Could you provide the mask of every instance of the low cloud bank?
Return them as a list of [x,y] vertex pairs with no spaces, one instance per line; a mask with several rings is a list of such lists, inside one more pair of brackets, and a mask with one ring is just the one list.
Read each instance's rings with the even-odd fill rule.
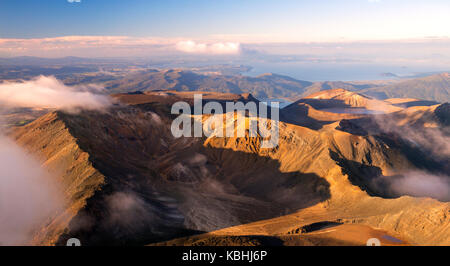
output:
[[[64,206],[64,197],[60,194],[56,184],[56,178],[50,174],[42,167],[40,162],[31,156],[14,142],[0,133],[0,245],[24,245],[29,244],[36,230],[40,230],[51,217],[55,217]],[[4,109],[20,107],[51,108],[72,112],[82,109],[95,110],[102,110],[111,104],[109,97],[101,94],[101,88],[96,86],[74,87],[67,86],[53,77],[41,76],[29,81],[0,83],[0,107]]]
[[406,170],[398,172],[399,176],[388,180],[382,180],[387,184],[394,195],[407,195],[421,197],[430,197],[446,202],[450,201],[450,178],[449,174],[445,172],[448,167],[448,163],[450,160],[450,137],[439,127],[433,128],[411,125],[399,125],[397,120],[383,116],[377,116],[376,121],[381,130],[389,134],[395,134],[408,142],[414,148],[418,149],[440,164],[444,164],[443,169],[430,169],[435,171],[431,172],[424,169],[418,170]]
[[33,231],[42,226],[48,218],[55,214],[62,207],[63,201],[63,197],[59,194],[53,178],[45,171],[37,161],[25,152],[13,142],[7,138],[0,135],[0,245],[21,245],[28,244],[33,235]]
[[69,111],[78,109],[99,110],[109,106],[111,102],[108,96],[100,94],[101,88],[96,86],[74,87],[67,86],[54,77],[40,76],[29,81],[13,82],[6,82],[0,83],[0,104],[9,107],[30,107],[53,108],[65,110]]
[[443,201],[450,201],[450,180],[448,177],[444,176],[433,175],[429,173],[422,171],[413,171],[405,173],[400,177],[393,180],[390,187],[393,192],[397,194],[403,195],[407,195],[419,197],[431,197]]
[[417,125],[407,125],[409,124],[400,125],[399,119],[383,116],[376,116],[375,121],[381,130],[389,134],[394,134],[409,142],[414,146],[426,152],[435,158],[442,159],[446,159],[450,158],[450,136],[443,130],[439,127],[428,127]]

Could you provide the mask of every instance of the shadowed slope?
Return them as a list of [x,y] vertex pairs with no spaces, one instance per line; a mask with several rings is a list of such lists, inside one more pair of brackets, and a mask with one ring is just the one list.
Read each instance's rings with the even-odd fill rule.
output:
[[[340,124],[341,114],[321,125],[319,129],[280,122],[280,144],[274,149],[261,149],[261,137],[195,138],[173,138],[170,129],[171,118],[168,113],[171,101],[160,103],[158,99],[142,100],[136,95],[132,106],[117,106],[106,112],[82,112],[77,114],[51,113],[19,130],[14,135],[22,145],[40,156],[50,170],[56,171],[58,165],[64,177],[70,215],[62,224],[55,220],[55,228],[47,228],[35,236],[39,243],[63,244],[68,237],[79,237],[86,245],[107,244],[147,244],[192,234],[199,231],[208,232],[215,236],[239,237],[243,241],[253,241],[255,236],[275,237],[282,235],[283,243],[312,244],[317,243],[360,244],[367,232],[382,232],[410,243],[421,244],[448,244],[450,237],[449,204],[430,199],[406,197],[387,199],[381,197],[392,197],[374,189],[369,185],[378,174],[388,177],[398,169],[414,169],[418,167],[401,145],[395,146],[388,141],[394,137],[382,138],[364,124],[365,135],[345,132]],[[336,222],[369,226],[361,236],[347,239],[336,235],[318,239],[316,235],[304,241],[298,239],[286,240],[287,235],[298,229],[325,222]],[[72,166],[75,150],[85,155],[79,168]],[[412,121],[422,121],[427,115],[414,113]],[[280,238],[257,238],[257,241],[280,242]],[[445,121],[445,107],[439,109],[439,117]],[[353,227],[343,227],[340,232],[354,232]],[[81,179],[91,185],[85,187],[76,182]],[[320,119],[309,117],[310,112],[301,115],[315,121]],[[84,175],[87,168],[95,174]],[[72,181],[78,184],[71,190]],[[59,145],[57,140],[69,144]],[[59,154],[54,160],[51,154]]]
[[[270,158],[246,152],[235,151],[205,143],[200,139],[176,139],[171,136],[168,118],[153,112],[149,104],[136,107],[114,108],[106,113],[82,112],[77,114],[51,113],[23,128],[15,135],[20,143],[46,159],[47,154],[58,153],[60,146],[54,146],[55,137],[46,135],[52,124],[60,124],[66,134],[60,138],[74,140],[73,147],[88,155],[84,162],[103,179],[99,182],[64,164],[45,164],[51,170],[57,166],[67,174],[67,179],[77,180],[81,177],[86,178],[86,182],[96,182],[91,191],[80,187],[71,188],[70,184],[63,183],[68,201],[67,209],[72,214],[62,223],[54,222],[59,229],[54,232],[52,227],[36,237],[36,243],[53,244],[64,244],[67,238],[77,237],[86,245],[109,244],[141,244],[164,240],[198,231],[209,231],[282,215],[303,208],[311,206],[328,198],[327,183],[313,173],[291,172],[280,172],[278,163]],[[39,145],[21,140],[35,138],[33,128],[39,128],[42,139]],[[71,154],[61,153],[56,162],[71,161]],[[77,204],[71,194],[90,193]],[[259,140],[252,144],[258,150]],[[291,194],[285,194],[287,188]],[[51,119],[49,123],[42,122]]]

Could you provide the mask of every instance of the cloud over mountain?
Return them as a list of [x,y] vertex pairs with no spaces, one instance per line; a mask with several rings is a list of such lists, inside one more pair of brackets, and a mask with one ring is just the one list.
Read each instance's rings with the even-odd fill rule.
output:
[[6,137],[0,135],[0,245],[19,245],[28,243],[32,236],[31,232],[37,226],[42,226],[42,223],[61,208],[63,204],[62,198],[54,181],[53,177],[48,174],[45,170],[41,168],[40,162],[30,155],[15,143]]
[[71,87],[67,86],[53,77],[41,76],[29,81],[15,82],[8,82],[0,83],[0,104],[9,107],[31,107],[54,108],[68,110],[79,108],[94,110],[102,109],[110,105],[110,101],[108,97],[99,93],[101,88],[93,86],[85,87]]

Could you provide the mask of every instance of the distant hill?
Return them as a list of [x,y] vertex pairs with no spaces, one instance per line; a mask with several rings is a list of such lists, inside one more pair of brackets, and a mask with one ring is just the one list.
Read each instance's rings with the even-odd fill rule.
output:
[[[252,67],[237,65],[215,65],[177,69],[151,69],[143,62],[131,63],[125,60],[117,59],[90,59],[74,57],[56,58],[17,57],[15,58],[0,58],[0,80],[9,80],[30,79],[39,75],[54,76],[61,80],[67,85],[74,86],[94,83],[103,85],[111,93],[123,93],[138,91],[170,90],[179,91],[204,91],[240,94],[250,93],[260,100],[275,99],[284,99],[294,102],[311,94],[326,90],[339,89],[362,93],[369,96],[384,100],[390,98],[410,98],[440,102],[450,102],[450,73],[422,73],[408,78],[400,77],[387,80],[353,81],[328,81],[312,82],[296,79],[282,75],[270,73],[253,77],[240,74]],[[384,76],[393,76],[388,73]]]
[[354,82],[332,81],[325,81],[323,82],[316,82],[314,83],[310,86],[305,89],[305,91],[302,95],[302,97],[305,97],[311,94],[316,93],[320,91],[330,90],[337,89],[342,89],[350,91],[357,91],[378,86],[376,82],[369,81],[365,82]]
[[131,74],[105,82],[105,86],[109,91],[118,93],[123,92],[164,90],[187,91],[207,91],[239,94],[250,93],[259,99],[278,98],[288,99],[295,101],[301,98],[320,91],[335,89],[343,89],[360,93],[380,99],[397,98],[411,98],[441,102],[450,102],[450,79],[448,73],[437,74],[426,77],[395,81],[367,81],[349,82],[337,81],[315,82],[304,81],[281,75],[269,73],[254,77],[238,75],[204,74],[187,70],[172,69],[170,70],[150,70]]
[[255,77],[243,76],[239,75],[233,76],[215,75],[217,74],[206,75],[184,70],[150,70],[143,73],[133,74],[123,78],[105,83],[105,87],[114,92],[141,91],[163,90],[167,89],[179,91],[211,91],[225,93],[233,93],[237,94],[250,93],[259,98],[273,98],[277,97],[286,98],[297,97],[305,92],[305,88],[312,85],[312,82],[298,80],[285,76],[273,74],[266,74]]
[[282,98],[296,100],[306,96],[320,91],[340,88],[352,91],[356,91],[373,87],[375,84],[365,84],[335,81],[329,82],[312,82],[295,79],[287,76],[270,73],[260,75],[256,77],[237,75],[203,74],[196,72],[185,70],[171,69],[173,70],[152,70],[131,74],[119,79],[109,81],[105,83],[105,87],[112,92],[146,91],[163,90],[188,91],[211,91],[223,93],[233,93],[237,94],[250,93],[259,99],[276,98]]
[[308,96],[296,102],[296,104],[303,103],[308,104],[317,109],[322,109],[345,108],[349,109],[354,108],[362,108],[366,110],[375,111],[380,111],[384,113],[394,112],[402,109],[395,106],[388,102],[374,99],[361,94],[356,92],[352,92],[347,90],[341,89],[332,89],[334,90],[321,91]]
[[433,101],[444,102],[450,101],[450,73],[443,73],[420,78],[412,79],[399,82],[395,84],[373,88],[362,89],[360,92],[380,99],[395,98],[413,98]]

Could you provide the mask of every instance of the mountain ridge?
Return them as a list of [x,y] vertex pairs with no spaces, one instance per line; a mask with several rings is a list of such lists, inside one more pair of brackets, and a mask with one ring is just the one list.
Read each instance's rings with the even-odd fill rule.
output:
[[[231,235],[245,241],[244,235],[287,235],[297,228],[320,222],[335,221],[346,224],[366,225],[372,228],[380,228],[408,243],[446,245],[450,239],[449,203],[400,195],[389,195],[388,191],[381,191],[369,181],[381,181],[393,178],[391,169],[410,169],[417,168],[404,151],[389,142],[391,137],[381,138],[375,134],[356,135],[337,128],[343,120],[339,118],[316,129],[280,121],[280,145],[273,149],[260,149],[261,138],[172,138],[169,129],[171,118],[167,116],[166,109],[156,102],[144,102],[131,106],[117,106],[105,113],[89,111],[73,114],[58,112],[50,113],[27,125],[18,129],[12,135],[20,145],[39,157],[48,171],[65,173],[62,178],[68,204],[66,209],[56,217],[51,224],[36,231],[34,243],[63,245],[68,238],[77,237],[88,245],[149,244],[211,231],[213,235]],[[335,243],[331,235],[327,243]],[[129,219],[117,219],[121,217],[133,217]]]

